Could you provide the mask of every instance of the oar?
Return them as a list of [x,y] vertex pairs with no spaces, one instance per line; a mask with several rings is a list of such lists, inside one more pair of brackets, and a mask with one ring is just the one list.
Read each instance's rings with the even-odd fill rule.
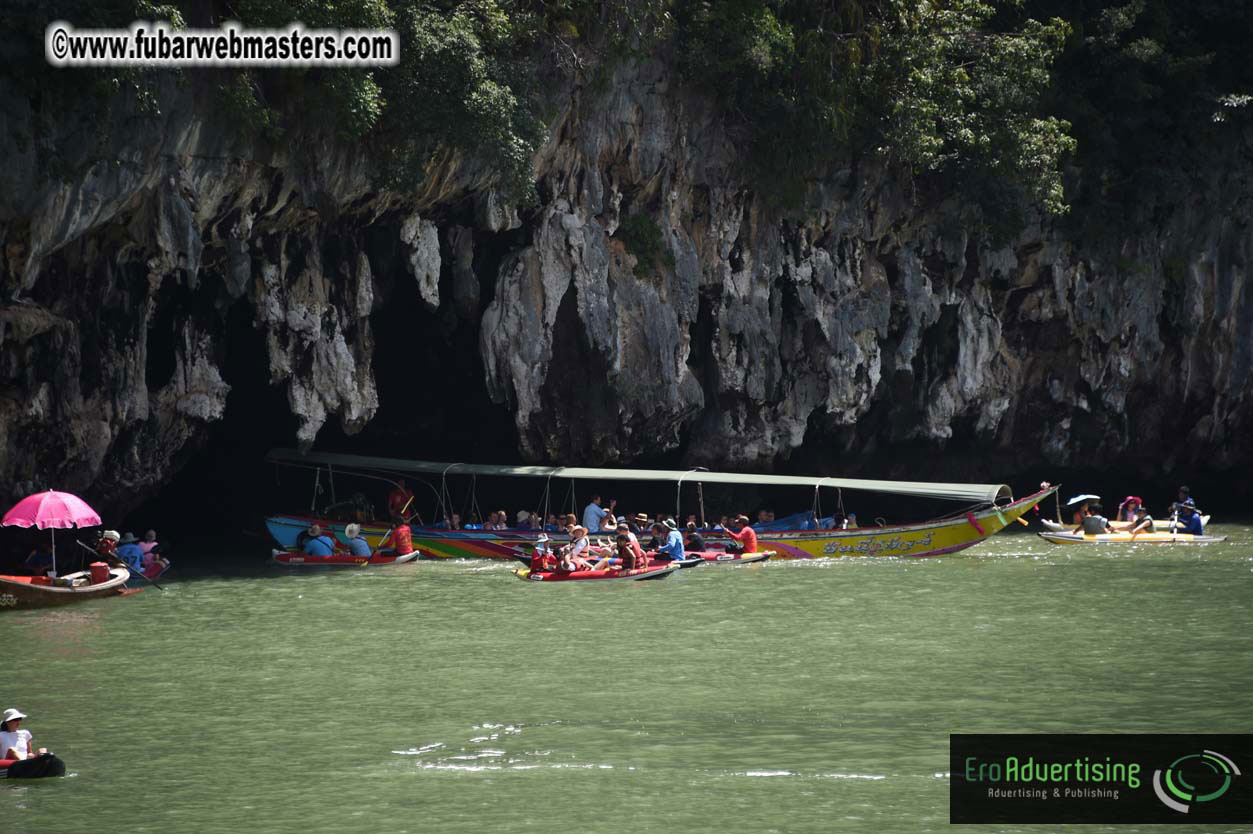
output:
[[80,541],[76,540],[77,544],[97,556],[111,561],[116,566],[126,567],[133,575],[137,575],[160,590],[165,590],[156,581],[146,576],[140,571],[134,571],[122,560],[114,555],[102,554]]

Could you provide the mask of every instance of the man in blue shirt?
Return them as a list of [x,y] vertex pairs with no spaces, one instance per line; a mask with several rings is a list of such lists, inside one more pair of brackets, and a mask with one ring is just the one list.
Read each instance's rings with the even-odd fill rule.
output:
[[601,498],[600,494],[595,494],[588,505],[584,509],[582,518],[583,524],[591,534],[601,531],[604,518],[609,515],[616,505],[616,498],[610,501],[609,510],[600,506]]
[[115,555],[120,559],[125,562],[129,570],[134,573],[142,573],[142,564],[143,552],[132,532],[127,532],[120,540]]
[[369,558],[372,555],[370,546],[367,541],[361,534],[361,528],[359,524],[355,523],[349,523],[345,529],[345,535],[348,541],[349,550],[352,556]]
[[1203,523],[1200,515],[1196,511],[1194,502],[1189,498],[1179,506],[1179,516],[1175,532],[1197,535],[1203,535]]
[[673,560],[683,560],[685,556],[682,536],[677,529],[655,522],[652,529],[658,541],[665,537],[665,543],[659,547],[657,553],[658,557]]
[[306,555],[323,556],[328,556],[332,555],[334,550],[333,541],[327,536],[323,534],[319,525],[314,525],[309,528],[308,537],[303,546],[303,551]]

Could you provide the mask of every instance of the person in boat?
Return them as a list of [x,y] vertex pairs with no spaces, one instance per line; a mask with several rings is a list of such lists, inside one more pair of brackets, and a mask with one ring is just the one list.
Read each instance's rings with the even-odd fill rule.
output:
[[1072,523],[1077,526],[1081,526],[1088,515],[1088,509],[1090,505],[1090,500],[1085,500],[1078,504],[1072,515]]
[[1142,499],[1136,496],[1128,496],[1120,504],[1116,514],[1116,520],[1120,522],[1135,522],[1138,509],[1143,505]]
[[618,537],[625,536],[632,551],[634,559],[638,564],[638,566],[642,566],[645,561],[644,551],[636,535],[625,522],[617,524],[616,533]]
[[1192,500],[1188,498],[1179,506],[1177,522],[1175,532],[1202,536],[1204,531],[1201,516]]
[[1180,486],[1177,495],[1177,500],[1169,506],[1168,511],[1171,516],[1181,512],[1184,505],[1190,504],[1197,515],[1202,513],[1191,496],[1189,486]]
[[127,532],[121,538],[116,549],[116,557],[125,563],[128,569],[136,573],[143,573],[143,558],[144,554],[133,533]]
[[396,483],[395,488],[389,493],[388,500],[388,516],[403,515],[408,511],[409,504],[414,497],[413,492],[409,489],[406,481],[403,478]]
[[673,560],[672,561],[685,559],[683,537],[673,525],[673,521],[667,524],[655,523],[653,527],[654,538],[660,540],[664,538],[664,542],[656,548],[657,558]]
[[101,534],[96,546],[96,552],[107,560],[111,558],[115,559],[117,545],[121,538],[121,534],[113,530],[105,530]]
[[616,499],[611,499],[607,509],[601,505],[601,498],[600,494],[594,494],[583,512],[582,525],[589,531],[596,531],[601,530],[606,516],[611,515],[616,506]]
[[561,528],[556,514],[549,514],[543,526],[544,531],[549,532],[558,532]]
[[746,554],[757,552],[757,535],[755,529],[749,525],[749,518],[741,513],[732,523],[732,527],[726,531],[733,541],[728,546],[727,550]]
[[36,751],[32,750],[33,737],[31,733],[20,726],[23,719],[27,716],[15,708],[9,708],[4,711],[0,725],[0,759],[23,760],[37,756],[48,754],[46,748],[40,748]]
[[636,536],[640,535],[648,531],[651,525],[651,521],[647,514],[640,512],[631,517],[627,523],[630,530]]
[[534,529],[535,526],[532,514],[528,511],[524,510],[519,510],[515,517],[516,522],[514,527],[517,529],[527,530]]
[[627,567],[634,564],[634,554],[631,549],[629,539],[624,535],[618,535],[612,546],[603,551],[603,556],[592,566],[592,570],[603,570]]
[[40,575],[51,569],[53,565],[53,559],[50,551],[41,546],[36,546],[28,555],[24,561],[24,567],[38,575]]
[[590,543],[588,537],[588,530],[581,525],[576,525],[570,530],[571,542],[561,549],[558,565],[560,570],[567,572],[591,569],[592,565],[587,558],[590,554]]
[[140,548],[143,554],[142,559],[142,569],[145,576],[152,577],[158,575],[169,567],[170,562],[161,555],[161,549],[155,530],[149,529],[139,543]]
[[1109,520],[1100,514],[1103,508],[1099,502],[1085,503],[1085,515],[1082,521],[1073,532],[1077,533],[1081,532],[1086,535],[1096,535],[1114,532]]
[[711,529],[714,531],[724,531],[728,529],[730,521],[728,516],[724,515],[720,517],[718,522],[713,525]]
[[848,513],[843,523],[842,529],[856,529],[858,526],[858,521],[855,513]]
[[685,539],[685,550],[689,552],[703,552],[705,549],[705,542],[696,525],[695,521],[690,521],[686,524]]
[[1128,531],[1133,535],[1140,533],[1151,533],[1155,532],[1155,527],[1153,518],[1148,512],[1147,508],[1141,504],[1136,509],[1136,514]]
[[322,556],[331,556],[334,552],[334,541],[322,531],[320,525],[314,524],[307,530],[307,537],[302,548],[302,552],[307,555]]
[[372,553],[371,547],[365,538],[362,536],[360,524],[355,523],[351,523],[346,526],[345,531],[349,551],[352,556],[359,557],[369,558]]
[[611,512],[605,516],[599,529],[599,532],[606,532],[616,534],[618,520]]

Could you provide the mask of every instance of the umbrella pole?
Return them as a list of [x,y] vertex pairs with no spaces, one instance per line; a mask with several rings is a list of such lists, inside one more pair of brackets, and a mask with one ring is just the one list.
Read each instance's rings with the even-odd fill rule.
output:
[[52,567],[53,577],[56,577],[56,566],[55,543],[55,528],[50,528],[52,537]]

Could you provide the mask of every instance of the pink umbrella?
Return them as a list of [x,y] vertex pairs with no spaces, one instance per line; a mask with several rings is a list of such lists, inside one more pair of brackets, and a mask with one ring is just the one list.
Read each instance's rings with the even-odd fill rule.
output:
[[[1,526],[33,527],[48,529],[97,526],[101,524],[101,518],[87,503],[71,493],[48,491],[28,496],[8,511],[0,521]],[[55,532],[52,532],[53,573],[56,573],[55,552]]]

